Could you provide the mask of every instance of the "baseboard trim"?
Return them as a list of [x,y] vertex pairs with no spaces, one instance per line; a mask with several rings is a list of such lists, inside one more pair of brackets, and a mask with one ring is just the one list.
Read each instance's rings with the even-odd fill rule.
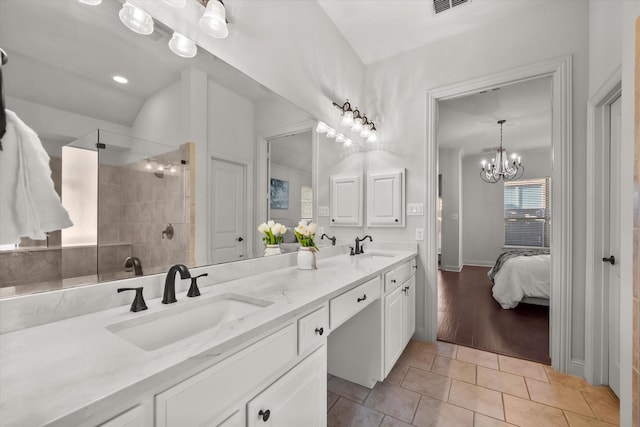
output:
[[429,342],[431,341],[429,337],[425,328],[416,328],[416,330],[413,336],[412,335],[412,339],[425,342]]
[[468,266],[487,267],[492,267],[495,265],[495,261],[466,261],[462,263],[464,266]]
[[584,360],[572,359],[571,359],[568,364],[567,369],[567,373],[571,375],[583,378],[585,378],[585,364]]
[[441,270],[454,272],[458,272],[462,271],[463,266],[459,266],[443,265]]

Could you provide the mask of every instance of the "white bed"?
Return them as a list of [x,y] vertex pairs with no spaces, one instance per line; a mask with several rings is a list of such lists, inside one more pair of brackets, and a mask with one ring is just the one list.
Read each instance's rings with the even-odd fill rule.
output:
[[494,276],[494,285],[492,289],[494,299],[505,309],[510,309],[516,307],[521,301],[531,303],[547,305],[550,295],[550,255],[534,255],[530,256],[519,256],[506,260],[499,270]]

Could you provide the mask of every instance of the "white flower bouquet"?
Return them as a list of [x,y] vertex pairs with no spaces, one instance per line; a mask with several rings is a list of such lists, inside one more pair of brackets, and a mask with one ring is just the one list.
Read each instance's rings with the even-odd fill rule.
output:
[[314,241],[317,230],[317,226],[314,222],[307,225],[305,221],[300,221],[298,225],[294,230],[295,236],[301,247],[306,247],[313,248],[319,250]]
[[282,243],[284,235],[287,231],[287,227],[279,223],[275,223],[273,220],[269,220],[267,223],[263,223],[258,226],[258,231],[263,234],[263,240],[265,244],[269,245],[273,245]]

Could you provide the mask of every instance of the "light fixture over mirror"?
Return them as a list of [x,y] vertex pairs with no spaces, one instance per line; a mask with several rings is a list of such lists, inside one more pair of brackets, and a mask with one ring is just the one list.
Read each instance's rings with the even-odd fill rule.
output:
[[143,35],[148,35],[154,32],[154,25],[153,18],[147,13],[141,9],[125,1],[119,13],[120,19],[125,26],[136,33]]
[[205,11],[199,22],[200,27],[210,35],[216,38],[226,38],[229,34],[224,3],[220,0],[208,0],[206,4]]
[[168,44],[172,52],[181,57],[188,58],[192,58],[196,55],[197,51],[197,46],[193,41],[188,38],[177,32],[174,32],[172,37]]
[[345,103],[342,105],[332,101],[332,105],[341,111],[341,124],[350,127],[351,131],[358,133],[360,137],[365,138],[367,142],[372,143],[377,141],[377,130],[374,123],[368,119],[366,115],[362,114],[357,107],[352,110],[351,104],[347,98]]

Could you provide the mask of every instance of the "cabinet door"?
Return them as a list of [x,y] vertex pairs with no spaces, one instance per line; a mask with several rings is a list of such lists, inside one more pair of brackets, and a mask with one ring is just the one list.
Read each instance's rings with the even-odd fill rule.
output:
[[404,226],[404,169],[384,172],[367,172],[367,225],[375,227],[387,227]]
[[280,427],[326,427],[326,346],[323,345],[291,370],[248,403],[247,408],[247,427],[275,426]]
[[399,287],[385,297],[385,336],[384,340],[385,344],[385,377],[389,373],[402,352],[404,345],[404,338],[403,327],[405,322],[403,313],[404,309],[404,296],[403,287]]
[[415,332],[415,298],[416,294],[415,287],[415,277],[412,277],[403,284],[404,293],[403,297],[404,303],[404,320],[403,327],[404,335],[403,346],[404,348]]
[[331,226],[362,226],[362,180],[361,176],[332,176],[330,179],[331,183],[330,188],[330,200]]

